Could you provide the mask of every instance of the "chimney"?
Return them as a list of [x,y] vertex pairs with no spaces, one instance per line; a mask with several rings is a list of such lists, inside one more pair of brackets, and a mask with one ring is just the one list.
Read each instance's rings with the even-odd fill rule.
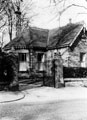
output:
[[70,17],[69,19],[69,24],[71,24],[72,23],[72,19]]

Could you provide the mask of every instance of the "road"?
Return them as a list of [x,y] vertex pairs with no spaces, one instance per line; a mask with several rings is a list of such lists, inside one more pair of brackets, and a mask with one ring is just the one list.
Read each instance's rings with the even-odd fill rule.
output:
[[81,99],[77,100],[73,100],[59,101],[60,102],[56,101],[35,104],[31,104],[28,102],[23,103],[15,102],[6,103],[0,104],[0,120],[87,120],[87,99]]

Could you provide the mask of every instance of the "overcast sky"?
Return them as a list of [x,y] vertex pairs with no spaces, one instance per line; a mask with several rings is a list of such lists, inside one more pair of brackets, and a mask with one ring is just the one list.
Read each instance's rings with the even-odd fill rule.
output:
[[[57,18],[58,18],[56,15],[57,11],[60,11],[61,9],[61,5],[60,7],[58,6],[55,10],[52,6],[48,7],[49,5],[49,0],[34,0],[36,4],[35,11],[36,11],[40,14],[36,17],[35,18],[35,19],[33,23],[33,25],[43,28],[46,28],[51,29],[59,26],[59,22]],[[87,10],[83,8],[79,7],[72,7],[70,8],[63,13],[60,20],[60,24],[61,26],[66,24],[68,23],[70,18],[72,18],[72,22],[76,22],[84,20],[87,24],[87,14],[77,14],[80,13],[87,13]],[[86,0],[66,0],[66,4],[67,6],[71,4],[74,4],[82,6],[87,7],[87,3]],[[27,0],[23,0],[25,1]]]
[[[53,8],[52,5],[49,4],[49,1],[51,0],[33,0],[34,3],[32,7],[33,11],[34,14],[38,14],[34,19],[33,23],[31,24],[34,26],[41,27],[39,28],[52,29],[58,27],[59,27],[59,23],[58,19],[57,15],[58,17],[57,11],[61,11],[62,7],[60,4],[60,6],[58,5],[54,10],[54,6]],[[69,24],[69,19],[71,18],[74,23],[76,22],[85,21],[85,22],[87,26],[87,14],[77,14],[80,13],[87,13],[87,10],[83,8],[79,7],[72,7],[70,8],[63,13],[60,20],[60,26],[63,26],[67,24],[68,22]],[[82,6],[87,7],[87,3],[86,0],[66,0],[66,4],[64,5],[68,5],[67,6],[72,4],[76,4]],[[27,13],[28,16],[30,13],[28,9],[29,4],[30,4],[29,0],[23,0],[24,8]],[[9,36],[8,38],[5,34],[4,38],[4,42],[7,43],[9,40]],[[2,35],[1,33],[0,37]]]

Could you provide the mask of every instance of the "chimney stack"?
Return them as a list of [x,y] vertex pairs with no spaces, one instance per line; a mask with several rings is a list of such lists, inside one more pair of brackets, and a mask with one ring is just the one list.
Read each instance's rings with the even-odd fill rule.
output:
[[72,23],[72,19],[70,17],[69,19],[69,24],[71,24]]

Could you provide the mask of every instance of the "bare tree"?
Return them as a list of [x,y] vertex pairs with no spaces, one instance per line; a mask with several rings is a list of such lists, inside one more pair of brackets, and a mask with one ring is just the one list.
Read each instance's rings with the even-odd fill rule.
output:
[[29,27],[32,23],[35,17],[38,16],[38,13],[34,12],[35,4],[33,1],[34,0],[28,0],[27,4],[25,3],[26,4],[22,4],[21,15],[21,29],[22,33],[25,29],[29,29]]
[[3,48],[4,44],[4,37],[6,34],[6,29],[2,29],[4,30],[1,30],[0,41],[0,48]]
[[[17,32],[22,32],[25,28],[29,27],[29,25],[33,17],[35,16],[32,10],[33,8],[33,4],[35,4],[31,1],[33,0],[29,0],[29,2],[26,6],[23,2],[23,0],[0,0],[0,21],[3,21],[3,23],[0,27],[1,29],[3,26],[7,26],[8,27],[8,31],[10,39],[11,42],[12,40],[12,34],[14,29],[16,29],[16,34],[20,34]],[[30,15],[29,14],[27,18],[27,8]],[[21,5],[21,1],[22,3],[22,8]]]
[[25,29],[29,29],[29,27],[31,23],[32,22],[34,17],[38,15],[39,14],[34,13],[33,11],[34,7],[34,3],[33,0],[28,0],[27,4],[24,3],[23,0],[13,0],[16,2],[13,2],[14,7],[16,11],[15,10],[16,16],[16,21],[15,19],[16,23],[15,22],[16,30],[16,34],[17,36],[21,34],[22,34],[22,33]]
[[[57,17],[59,22],[59,26],[60,28],[60,23],[61,17],[63,14],[65,12],[72,7],[84,8],[82,9],[87,10],[87,7],[77,4],[76,4],[72,2],[68,4],[67,3],[71,1],[69,0],[50,0],[51,5],[54,6],[55,10],[56,8],[55,19]],[[86,14],[84,13],[79,13],[82,14]],[[77,14],[79,14],[78,12]],[[87,1],[87,0],[86,0],[86,1]]]
[[15,17],[14,11],[14,7],[11,0],[6,1],[8,0],[0,0],[0,15],[2,19],[3,22],[4,20],[4,23],[2,27],[4,26],[8,26],[8,31],[10,39],[11,42],[12,39],[12,35],[13,25],[14,15]]

